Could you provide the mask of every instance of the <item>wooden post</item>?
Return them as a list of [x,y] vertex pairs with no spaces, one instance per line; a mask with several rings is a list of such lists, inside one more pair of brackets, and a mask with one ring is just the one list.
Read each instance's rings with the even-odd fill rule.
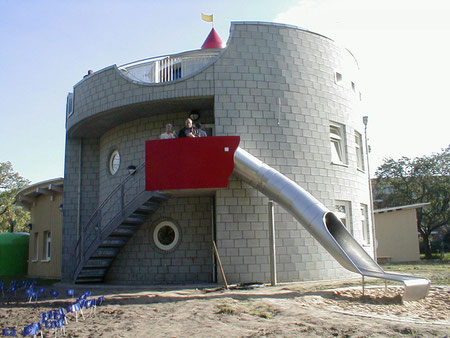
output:
[[226,278],[221,261],[219,255],[214,239],[212,242],[216,258],[218,262],[219,267],[220,269],[224,284],[225,289],[229,289],[228,286]]
[[362,275],[362,296],[366,295],[365,294],[365,284],[364,275]]

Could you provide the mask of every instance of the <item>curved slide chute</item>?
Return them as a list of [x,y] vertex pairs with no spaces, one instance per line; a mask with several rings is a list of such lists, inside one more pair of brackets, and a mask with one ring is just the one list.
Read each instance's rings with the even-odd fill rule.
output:
[[431,282],[425,278],[389,273],[385,272],[360,245],[352,236],[337,216],[296,183],[239,147],[234,152],[234,174],[284,208],[301,223],[322,246],[345,268],[361,275],[402,282],[405,286],[403,297],[404,302],[426,298]]

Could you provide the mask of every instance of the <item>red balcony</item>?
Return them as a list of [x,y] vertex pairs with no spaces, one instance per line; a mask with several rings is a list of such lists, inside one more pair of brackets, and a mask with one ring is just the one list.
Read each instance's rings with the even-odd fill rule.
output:
[[146,191],[163,190],[196,189],[224,188],[228,186],[228,180],[234,168],[234,154],[239,144],[240,138],[237,136],[222,136],[218,137],[184,138],[165,140],[160,140],[146,141],[145,147],[146,175]]

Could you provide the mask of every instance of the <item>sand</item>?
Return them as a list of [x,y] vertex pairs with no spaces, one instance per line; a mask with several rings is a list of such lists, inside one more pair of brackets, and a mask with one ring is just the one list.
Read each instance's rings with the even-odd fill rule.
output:
[[[411,335],[417,337],[443,337],[450,334],[450,286],[432,286],[428,297],[419,301],[401,303],[402,288],[389,287],[385,295],[384,285],[367,288],[363,297],[361,287],[323,289],[324,284],[310,284],[289,284],[273,287],[268,286],[249,289],[221,290],[198,288],[183,288],[159,289],[151,288],[75,286],[76,297],[88,290],[92,291],[92,297],[105,296],[105,302],[97,308],[95,315],[89,316],[89,311],[85,310],[85,319],[79,318],[78,323],[73,314],[69,317],[69,322],[65,327],[67,337],[257,337],[261,336],[278,337],[376,337]],[[21,332],[27,324],[39,321],[41,312],[68,306],[73,300],[65,296],[53,300],[48,296],[30,304],[20,295],[7,301],[4,297],[0,302],[0,328],[15,327]],[[54,330],[44,329],[44,336],[54,335]],[[62,294],[69,286],[56,287]]]

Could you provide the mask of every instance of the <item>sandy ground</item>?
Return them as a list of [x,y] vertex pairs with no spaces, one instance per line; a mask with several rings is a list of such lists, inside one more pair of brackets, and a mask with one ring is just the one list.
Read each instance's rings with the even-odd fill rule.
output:
[[[367,288],[363,297],[361,287],[335,288],[342,285],[315,284],[290,284],[274,287],[267,286],[250,289],[222,290],[191,288],[158,289],[81,286],[76,286],[75,297],[87,290],[93,291],[92,297],[105,295],[105,303],[97,309],[95,316],[89,316],[89,311],[85,310],[85,319],[80,318],[77,323],[72,313],[66,326],[66,337],[256,337],[260,336],[293,337],[383,337],[387,336],[444,337],[450,335],[450,286],[433,286],[427,298],[419,301],[401,303],[402,288],[389,287],[386,295],[383,286]],[[64,296],[57,299],[44,298],[36,302],[28,303],[19,293],[16,298],[8,300],[3,298],[0,303],[0,328],[15,327],[21,332],[27,324],[39,321],[41,312],[69,305],[73,300]],[[44,329],[44,337],[54,335],[54,330]],[[53,287],[63,293],[68,286]],[[323,291],[328,286],[332,288]]]

